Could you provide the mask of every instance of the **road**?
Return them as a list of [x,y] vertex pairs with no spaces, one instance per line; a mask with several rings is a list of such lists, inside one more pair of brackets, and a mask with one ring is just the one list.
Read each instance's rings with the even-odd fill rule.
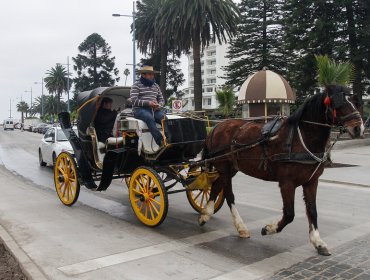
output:
[[[125,182],[115,181],[105,193],[92,192],[82,187],[79,201],[72,207],[66,207],[61,204],[54,190],[52,167],[39,167],[37,149],[41,135],[28,132],[0,130],[0,222],[1,228],[24,254],[28,264],[46,279],[242,279],[254,279],[265,278],[280,279],[294,275],[299,280],[297,272],[304,269],[310,272],[308,266],[301,268],[302,264],[313,262],[312,267],[316,268],[315,263],[332,261],[339,265],[340,260],[331,259],[343,254],[356,246],[363,247],[369,243],[366,238],[370,232],[369,218],[370,214],[369,203],[370,188],[363,187],[367,174],[361,174],[369,165],[366,147],[334,151],[334,158],[350,161],[341,163],[362,163],[358,168],[333,168],[324,174],[325,182],[320,182],[318,197],[319,228],[321,236],[328,244],[334,255],[328,258],[318,257],[308,240],[308,225],[303,204],[301,187],[296,192],[296,219],[280,233],[272,236],[260,236],[262,226],[279,218],[281,214],[281,199],[277,184],[253,179],[239,173],[233,180],[237,209],[251,232],[251,239],[240,239],[233,225],[227,204],[203,227],[197,225],[197,215],[187,201],[185,193],[169,195],[169,211],[166,219],[160,227],[154,229],[143,226],[136,218],[131,209]],[[343,279],[351,279],[359,275],[367,275],[367,270],[363,269]],[[311,276],[320,276],[323,270],[311,271]],[[354,264],[345,270],[347,272],[356,268]],[[342,177],[346,178],[345,183],[339,181]]]

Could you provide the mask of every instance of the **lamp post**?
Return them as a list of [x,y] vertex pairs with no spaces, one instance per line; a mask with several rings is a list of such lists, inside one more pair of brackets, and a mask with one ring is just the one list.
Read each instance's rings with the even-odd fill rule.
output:
[[31,96],[30,110],[32,113],[32,88],[31,86],[30,91],[25,90],[24,92],[26,93],[30,92]]
[[[41,115],[43,118],[44,114],[44,97],[43,90],[44,86],[43,84],[44,80],[42,77],[41,81],[42,89],[41,104]],[[41,84],[38,82],[34,82],[34,84]]]
[[133,57],[133,83],[135,83],[136,79],[135,80],[136,72],[136,48],[135,43],[136,33],[135,22],[136,18],[135,5],[135,1],[133,1],[133,10],[132,15],[113,14],[111,15],[114,17],[131,17],[133,20]]
[[69,64],[70,66],[69,61],[69,56],[67,56],[67,64],[58,63],[58,64],[63,65],[67,65],[67,110],[70,114],[70,105],[69,90],[70,90],[69,87]]

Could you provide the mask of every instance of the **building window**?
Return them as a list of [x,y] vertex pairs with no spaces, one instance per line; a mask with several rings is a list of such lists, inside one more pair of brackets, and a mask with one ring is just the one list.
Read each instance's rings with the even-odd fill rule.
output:
[[216,83],[216,79],[211,79],[210,82],[211,84],[215,84]]
[[216,70],[211,70],[210,74],[211,73],[212,74],[216,74]]
[[206,105],[210,106],[212,103],[212,99],[210,98],[203,98],[203,105],[205,106]]
[[210,88],[207,88],[207,92],[213,92],[213,88],[212,87],[208,87]]

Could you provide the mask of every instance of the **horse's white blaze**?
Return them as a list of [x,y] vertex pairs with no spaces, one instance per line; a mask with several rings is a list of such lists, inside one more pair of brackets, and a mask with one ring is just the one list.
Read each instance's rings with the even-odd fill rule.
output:
[[239,214],[234,204],[232,204],[231,207],[231,212],[233,220],[234,225],[239,233],[239,236],[242,237],[246,238],[250,237],[249,231],[248,231],[247,227]]
[[266,228],[266,234],[270,235],[273,234],[277,233],[278,224],[279,223],[276,222],[266,225],[265,230]]
[[310,241],[315,247],[316,248],[323,247],[327,247],[327,245],[320,237],[319,231],[317,229],[313,229],[309,234]]
[[[364,135],[365,129],[364,125],[362,120],[361,119],[360,134],[361,138]],[[355,135],[355,129],[352,127],[347,127],[347,129],[348,131],[351,136]],[[351,101],[347,100],[347,101],[352,107],[355,111],[357,111],[356,107],[354,105]]]
[[202,213],[199,218],[199,223],[201,224],[206,222],[212,217],[210,216],[214,214],[214,208],[215,202],[211,200],[209,202],[208,200],[207,206],[203,209]]

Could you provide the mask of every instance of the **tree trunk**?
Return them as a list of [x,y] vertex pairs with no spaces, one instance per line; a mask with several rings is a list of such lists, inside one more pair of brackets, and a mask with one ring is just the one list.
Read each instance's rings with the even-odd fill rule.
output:
[[25,112],[21,111],[21,124],[25,123],[24,122],[24,113]]
[[166,89],[167,79],[167,66],[168,48],[165,40],[164,39],[161,43],[161,49],[160,51],[161,55],[160,70],[161,74],[160,81],[160,88],[165,99],[167,101]]
[[94,87],[98,87],[101,85],[98,85],[97,70],[97,66],[96,68],[97,62],[97,50],[95,42],[94,44],[94,50],[93,57],[94,63],[93,70],[94,68],[93,73],[94,83]]
[[349,40],[348,42],[350,50],[350,59],[354,66],[353,88],[354,98],[354,104],[357,108],[363,117],[362,95],[364,90],[364,86],[362,82],[362,66],[363,62],[360,55],[358,53],[358,39],[356,35],[356,27],[355,23],[353,7],[351,2],[347,1],[346,6],[346,13],[348,25],[348,36]]
[[[262,67],[266,67],[270,65],[268,65],[267,56],[268,51],[267,48],[267,5],[266,0],[264,0],[263,3],[263,25],[262,44],[262,59],[261,64]],[[257,70],[261,70],[263,69],[259,69]]]
[[201,48],[200,37],[200,33],[198,32],[194,32],[193,39],[193,46],[194,68],[194,93],[195,111],[201,111],[202,109],[202,88],[201,69],[201,65],[200,52]]
[[127,79],[127,75],[125,75],[125,87],[126,85]]
[[61,113],[60,112],[60,93],[57,93],[57,114]]

